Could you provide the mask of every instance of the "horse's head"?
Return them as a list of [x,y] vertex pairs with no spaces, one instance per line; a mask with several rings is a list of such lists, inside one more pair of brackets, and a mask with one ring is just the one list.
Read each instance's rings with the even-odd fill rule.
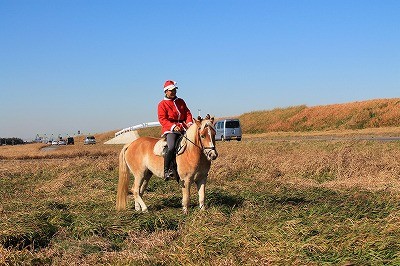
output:
[[208,115],[203,119],[199,116],[197,120],[195,118],[194,120],[197,125],[198,129],[200,146],[201,147],[203,152],[206,156],[209,161],[214,160],[218,157],[218,154],[216,150],[215,141],[216,130],[213,124],[214,120],[214,117],[210,118],[210,114],[206,114]]

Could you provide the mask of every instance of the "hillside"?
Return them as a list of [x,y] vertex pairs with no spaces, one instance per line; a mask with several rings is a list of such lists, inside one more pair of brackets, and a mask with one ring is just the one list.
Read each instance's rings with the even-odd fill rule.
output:
[[[243,133],[248,134],[274,132],[282,131],[287,132],[291,131],[295,132],[314,131],[337,130],[345,130],[386,127],[400,127],[400,98],[395,98],[391,99],[376,99],[372,100],[348,103],[309,107],[304,105],[282,108],[278,108],[271,110],[255,111],[243,114],[238,117],[242,125]],[[146,136],[159,137],[161,132],[160,127],[152,127],[138,130],[140,136]],[[121,129],[97,134],[95,138],[102,142],[106,141],[114,137],[114,133]],[[84,136],[80,136],[76,141],[83,142]]]
[[379,99],[357,102],[320,106],[308,107],[304,105],[285,108],[278,108],[271,110],[249,112],[239,116],[243,129],[243,133],[261,133],[279,131],[315,131],[339,129],[355,129],[400,126],[400,98],[395,98],[391,99]]

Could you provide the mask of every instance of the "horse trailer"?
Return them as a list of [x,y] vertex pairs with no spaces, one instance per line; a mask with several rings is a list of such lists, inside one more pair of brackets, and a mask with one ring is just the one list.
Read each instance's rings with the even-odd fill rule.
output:
[[215,139],[223,141],[236,139],[237,141],[241,141],[242,137],[242,132],[239,119],[224,119],[216,122],[215,125],[216,132]]

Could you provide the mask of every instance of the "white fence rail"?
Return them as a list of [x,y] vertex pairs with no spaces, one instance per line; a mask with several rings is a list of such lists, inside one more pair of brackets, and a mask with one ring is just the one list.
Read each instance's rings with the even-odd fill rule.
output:
[[158,122],[147,122],[145,123],[144,123],[129,127],[121,130],[115,133],[115,137],[116,137],[122,134],[127,132],[136,130],[149,127],[153,127],[160,126],[160,123]]

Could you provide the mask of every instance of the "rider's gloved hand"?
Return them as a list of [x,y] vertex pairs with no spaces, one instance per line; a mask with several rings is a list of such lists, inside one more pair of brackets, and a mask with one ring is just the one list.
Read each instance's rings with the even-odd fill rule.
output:
[[178,125],[176,125],[173,130],[177,132],[182,132],[182,127]]

